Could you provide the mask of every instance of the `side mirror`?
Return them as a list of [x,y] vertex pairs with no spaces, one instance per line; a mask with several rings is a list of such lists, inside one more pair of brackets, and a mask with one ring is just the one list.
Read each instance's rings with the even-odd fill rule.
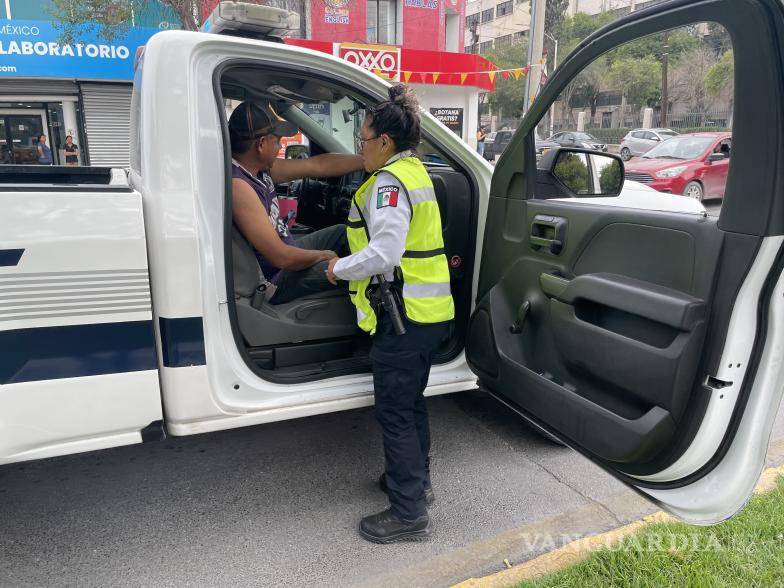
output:
[[722,153],[711,153],[708,157],[706,161],[709,163],[713,163],[713,162],[725,160],[727,158],[725,153],[721,152]]
[[616,155],[575,148],[563,148],[552,150],[544,155],[540,168],[555,181],[545,182],[557,191],[555,195],[542,194],[542,197],[611,197],[620,195],[624,181],[624,167],[622,159]]
[[287,145],[285,152],[285,159],[306,159],[310,157],[309,147],[304,145],[298,144]]
[[654,135],[652,139],[652,140],[656,142],[660,142],[662,140],[659,137]]

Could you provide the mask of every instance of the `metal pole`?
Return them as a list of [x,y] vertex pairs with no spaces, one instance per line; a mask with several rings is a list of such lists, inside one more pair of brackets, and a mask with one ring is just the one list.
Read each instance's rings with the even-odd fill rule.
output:
[[529,71],[526,77],[524,103],[524,113],[527,113],[530,107],[534,93],[537,92],[541,76],[541,63],[543,49],[545,10],[545,0],[531,0],[531,18],[529,32],[529,39],[528,62]]
[[[555,102],[552,102],[550,110],[550,119],[549,132],[551,137],[554,133],[554,120],[555,106]],[[558,40],[553,38],[554,44],[553,72],[550,72],[551,77],[557,67],[558,51]]]
[[669,36],[669,30],[663,33],[662,71],[661,94],[661,106],[660,127],[666,128],[668,125],[668,58],[669,48],[668,44]]

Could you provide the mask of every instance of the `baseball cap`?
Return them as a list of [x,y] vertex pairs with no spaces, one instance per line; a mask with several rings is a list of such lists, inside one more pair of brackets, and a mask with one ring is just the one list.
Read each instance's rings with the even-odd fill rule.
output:
[[266,135],[272,134],[283,137],[290,137],[300,132],[297,126],[285,120],[278,115],[267,99],[242,102],[232,113],[229,120],[229,129],[231,134],[237,138],[243,140],[256,138]]

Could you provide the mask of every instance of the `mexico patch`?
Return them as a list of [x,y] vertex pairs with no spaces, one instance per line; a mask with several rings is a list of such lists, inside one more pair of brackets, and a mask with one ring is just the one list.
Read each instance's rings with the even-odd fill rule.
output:
[[377,209],[385,207],[397,207],[399,192],[399,187],[395,186],[385,186],[378,189],[377,200]]

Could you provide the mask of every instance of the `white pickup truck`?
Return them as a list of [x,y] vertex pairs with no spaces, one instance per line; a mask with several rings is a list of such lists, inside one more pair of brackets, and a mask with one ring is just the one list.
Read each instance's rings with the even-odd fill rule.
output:
[[[784,236],[783,58],[776,37],[784,25],[781,3],[774,0],[674,0],[631,14],[588,38],[553,74],[494,170],[445,126],[423,113],[423,150],[440,204],[457,314],[449,339],[442,343],[426,392],[432,396],[481,386],[541,430],[556,437],[679,516],[698,524],[728,518],[745,504],[761,471],[784,380]],[[0,464],[160,439],[163,434],[188,435],[366,406],[373,402],[367,338],[357,331],[350,302],[345,296],[313,297],[274,306],[253,295],[261,280],[252,250],[232,226],[227,111],[242,100],[267,97],[307,135],[310,154],[351,151],[365,109],[386,97],[387,83],[370,72],[331,56],[279,43],[206,33],[164,32],[152,37],[137,65],[132,105],[131,170],[6,167],[0,179]],[[732,33],[736,62],[734,156],[720,220],[689,206],[677,213],[648,199],[587,190],[572,194],[556,174],[559,153],[537,171],[533,129],[568,82],[602,53],[629,40],[691,22],[718,21]],[[297,233],[342,223],[361,174],[332,179],[312,178],[277,188],[298,201]],[[579,160],[581,150],[562,151]]]

